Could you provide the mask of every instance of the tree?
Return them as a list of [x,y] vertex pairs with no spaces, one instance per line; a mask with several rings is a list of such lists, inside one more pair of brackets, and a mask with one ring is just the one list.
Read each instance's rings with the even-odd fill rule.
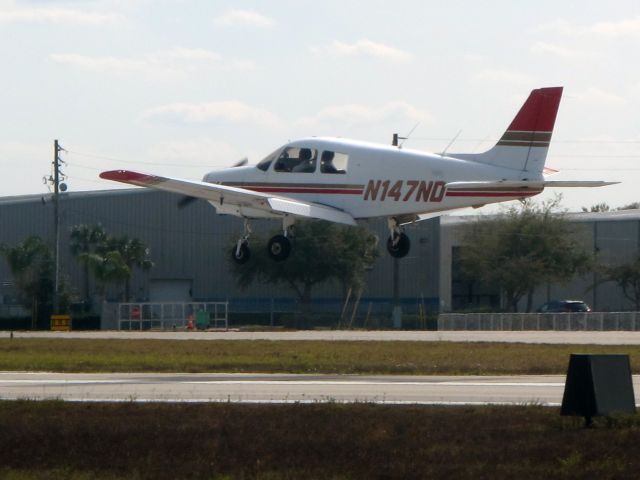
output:
[[640,312],[640,254],[631,263],[610,267],[606,266],[602,267],[603,273],[603,278],[600,283],[611,281],[615,282],[622,289],[623,295],[635,305],[635,310]]
[[15,246],[0,245],[0,253],[5,257],[19,292],[19,298],[24,307],[31,312],[33,327],[37,325],[44,327],[51,312],[53,300],[54,286],[54,262],[50,247],[37,236],[31,236]]
[[305,312],[309,312],[312,290],[315,285],[330,281],[340,281],[344,289],[350,288],[362,288],[365,270],[370,268],[378,255],[375,236],[362,227],[345,227],[323,221],[312,221],[296,223],[294,241],[295,247],[287,260],[277,263],[269,257],[265,248],[256,248],[252,250],[252,257],[247,263],[240,265],[232,262],[233,272],[240,287],[245,288],[257,281],[268,283],[285,284],[296,293]]
[[[100,285],[103,296],[108,285],[124,284],[124,301],[130,301],[130,282],[133,271],[137,268],[147,271],[154,265],[150,257],[150,251],[144,242],[136,238],[130,238],[126,235],[116,236],[106,234],[101,226],[88,227],[82,225],[72,228],[72,236],[75,232],[75,238],[72,242],[73,249],[77,252],[76,257],[87,269],[87,277],[90,270]],[[88,293],[88,280],[84,287]]]
[[586,270],[590,264],[590,257],[580,246],[573,234],[571,225],[559,211],[560,196],[539,205],[529,200],[522,202],[520,206],[512,206],[503,214],[488,218],[482,218],[470,226],[466,232],[461,251],[461,267],[465,275],[478,281],[498,285],[503,292],[507,308],[515,312],[522,297],[527,296],[526,312],[531,311],[533,291],[537,286],[550,282],[560,282],[569,280],[577,272]]
[[106,287],[110,284],[119,284],[125,282],[131,275],[131,270],[124,261],[120,252],[112,250],[100,253],[92,252],[83,253],[79,255],[79,259],[83,262],[87,264],[92,271],[100,286],[100,288],[103,298],[106,293]]
[[582,206],[582,211],[585,212],[593,213],[602,212],[607,212],[611,211],[611,207],[606,203],[604,202],[600,202],[602,203],[595,204],[590,207],[591,208],[583,207]]
[[631,203],[617,208],[617,210],[625,210],[640,209],[640,202],[633,202]]
[[89,283],[90,274],[89,253],[95,253],[98,247],[103,244],[107,237],[103,227],[100,225],[92,225],[80,224],[72,227],[70,233],[70,248],[72,255],[76,257],[82,265],[83,277],[83,297],[86,306],[90,306],[91,302]]
[[144,271],[150,270],[154,265],[150,257],[150,250],[140,239],[134,238],[130,238],[125,235],[120,236],[112,236],[107,238],[103,248],[103,252],[119,252],[121,260],[128,269],[129,274],[122,277],[125,284],[125,301],[129,301],[131,296],[130,293],[130,280],[134,269],[138,268]]

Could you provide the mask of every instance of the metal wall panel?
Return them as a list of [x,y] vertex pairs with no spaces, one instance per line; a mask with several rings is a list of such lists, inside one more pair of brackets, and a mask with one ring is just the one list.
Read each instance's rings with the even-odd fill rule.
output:
[[[146,300],[149,295],[149,282],[155,279],[193,280],[193,299],[219,300],[235,298],[253,299],[294,298],[293,293],[283,285],[255,285],[240,291],[229,271],[230,250],[243,230],[243,221],[236,217],[216,215],[213,207],[204,201],[197,201],[181,209],[177,205],[182,196],[161,192],[136,189],[97,192],[64,193],[60,195],[61,233],[61,269],[78,291],[82,288],[82,273],[78,262],[69,253],[69,233],[72,226],[79,224],[101,224],[108,233],[138,238],[149,246],[155,266],[148,273],[136,271],[131,281],[131,292],[134,300]],[[407,231],[411,238],[412,248],[409,256],[401,260],[401,298],[410,299],[438,297],[438,284],[439,220],[435,219],[408,226]],[[53,207],[50,195],[34,196],[0,199],[0,243],[14,244],[24,240],[28,235],[39,235],[53,244]],[[390,299],[392,295],[393,264],[385,248],[388,231],[385,221],[372,221],[366,223],[379,237],[380,257],[366,278],[367,286],[363,296],[376,299]],[[280,222],[263,220],[251,222],[254,236],[267,235],[280,229]],[[342,293],[339,285],[323,285],[314,290],[314,297],[341,298]],[[5,262],[0,261],[0,284],[11,277]],[[111,288],[108,295],[109,299],[117,300],[119,291]]]

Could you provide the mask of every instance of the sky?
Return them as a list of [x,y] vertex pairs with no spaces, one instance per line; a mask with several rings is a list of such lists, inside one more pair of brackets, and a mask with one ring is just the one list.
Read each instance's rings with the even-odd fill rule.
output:
[[411,134],[404,146],[439,153],[457,136],[447,152],[481,152],[497,141],[533,88],[564,85],[565,89],[546,165],[560,170],[553,180],[619,180],[622,184],[598,189],[563,189],[563,205],[571,211],[602,202],[616,208],[639,200],[640,158],[640,5],[637,0],[525,1],[335,0],[314,1],[118,0],[0,0],[0,196],[48,193],[50,186],[42,180],[51,174],[54,138],[62,145],[63,171],[70,191],[113,189],[119,186],[98,178],[99,171],[121,168],[199,180],[208,171],[227,167],[245,156],[254,164],[287,141],[302,137],[328,135],[390,144],[393,133]]

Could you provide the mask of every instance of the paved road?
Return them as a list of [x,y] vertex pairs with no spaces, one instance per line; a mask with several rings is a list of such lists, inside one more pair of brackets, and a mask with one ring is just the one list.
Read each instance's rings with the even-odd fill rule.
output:
[[[495,376],[489,377],[453,376],[359,376],[337,375],[224,374],[80,374],[0,372],[0,399],[60,399],[72,401],[162,401],[199,402],[222,401],[245,403],[340,402],[369,402],[393,404],[537,404],[555,406],[561,403],[564,387],[565,376]],[[640,404],[640,376],[634,376],[636,403]]]
[[[506,331],[346,331],[331,330],[327,331],[263,332],[241,332],[237,331],[217,332],[194,332],[110,331],[71,332],[14,332],[14,337],[35,338],[75,338],[98,339],[143,339],[188,340],[229,340],[320,341],[410,341],[433,342],[438,341],[461,342],[498,342],[552,344],[589,344],[612,345],[640,345],[640,332],[616,331],[601,332],[585,331],[526,331],[522,332]],[[0,338],[8,338],[11,332],[0,332]]]

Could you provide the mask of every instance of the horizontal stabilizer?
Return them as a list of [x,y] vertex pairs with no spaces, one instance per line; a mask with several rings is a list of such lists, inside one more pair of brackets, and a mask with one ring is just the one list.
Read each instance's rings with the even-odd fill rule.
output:
[[616,184],[621,182],[591,181],[506,181],[488,181],[466,182],[453,182],[446,184],[447,191],[455,191],[476,189],[479,190],[500,190],[504,189],[509,190],[541,190],[545,188],[584,187],[599,187]]
[[599,187],[617,184],[621,183],[619,182],[593,181],[543,181],[545,187]]

